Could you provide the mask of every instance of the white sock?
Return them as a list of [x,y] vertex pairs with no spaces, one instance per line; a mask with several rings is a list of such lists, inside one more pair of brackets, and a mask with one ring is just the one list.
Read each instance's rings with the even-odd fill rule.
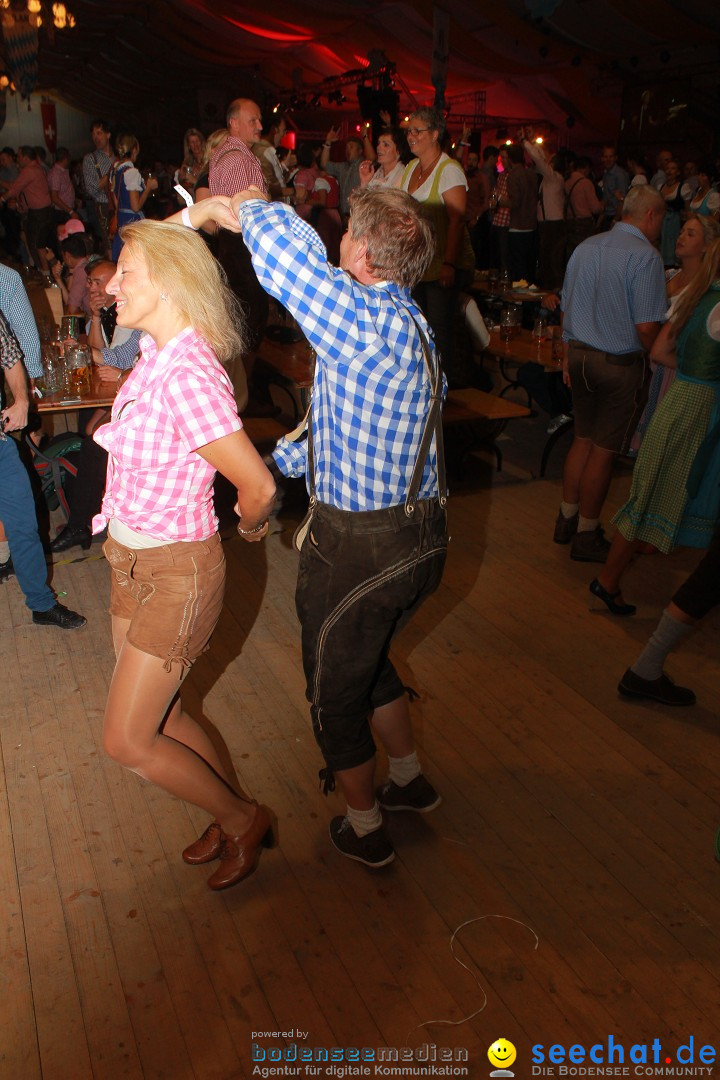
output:
[[417,754],[414,750],[412,753],[402,758],[396,758],[388,757],[390,779],[398,786],[404,787],[422,773]]
[[662,676],[664,662],[669,652],[684,640],[693,630],[695,626],[678,621],[665,609],[658,625],[646,644],[644,649],[631,668],[634,673],[645,680],[653,681],[658,679]]
[[481,349],[485,349],[490,340],[490,335],[481,313],[474,299],[470,298],[466,303],[464,312],[466,321],[471,334]]
[[358,837],[362,837],[374,831],[382,826],[382,817],[379,805],[376,800],[373,808],[367,811],[357,810],[347,805],[346,815],[355,833]]
[[585,532],[591,532],[595,531],[599,524],[599,519],[589,519],[580,515],[578,522],[578,533]]
[[560,510],[564,518],[569,519],[573,517],[578,513],[579,505],[578,503],[569,503],[561,500]]
[[4,563],[7,562],[10,556],[10,551],[9,544],[7,540],[3,541],[0,541],[0,563]]

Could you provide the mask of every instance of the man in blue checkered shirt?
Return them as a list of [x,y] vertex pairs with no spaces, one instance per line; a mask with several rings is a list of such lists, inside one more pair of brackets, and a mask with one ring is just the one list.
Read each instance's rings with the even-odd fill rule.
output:
[[[315,737],[325,758],[325,790],[331,790],[337,777],[347,802],[347,813],[330,822],[331,841],[341,853],[370,867],[386,866],[396,855],[383,829],[381,809],[429,812],[441,799],[419,768],[403,686],[387,654],[393,635],[440,582],[448,546],[444,491],[440,493],[434,436],[421,471],[414,513],[407,514],[405,505],[431,404],[430,364],[438,364],[434,353],[423,354],[422,334],[429,336],[427,323],[409,295],[432,256],[432,235],[414,200],[399,190],[354,192],[349,228],[341,243],[340,269],[329,264],[319,235],[286,205],[264,202],[253,188],[233,200],[256,273],[263,287],[294,315],[317,355],[309,433],[302,441],[280,440],[273,459],[284,476],[305,476],[315,505],[310,527],[301,551],[296,604],[302,628],[303,658]],[[389,756],[390,778],[374,792],[375,732]]]

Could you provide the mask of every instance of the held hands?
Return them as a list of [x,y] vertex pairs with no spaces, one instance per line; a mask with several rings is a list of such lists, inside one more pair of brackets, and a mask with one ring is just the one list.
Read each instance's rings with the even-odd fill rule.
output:
[[242,516],[240,512],[238,504],[236,502],[234,510],[240,520],[237,526],[238,533],[246,542],[256,542],[264,539],[268,532],[269,528],[269,520],[267,519],[263,522],[251,528],[245,528],[243,525]]
[[267,196],[258,188],[254,186],[250,186],[247,190],[237,193],[230,201],[231,211],[233,215],[236,227],[234,231],[240,231],[237,220],[237,216],[240,205],[246,201],[257,199],[261,199],[264,201],[269,201]]

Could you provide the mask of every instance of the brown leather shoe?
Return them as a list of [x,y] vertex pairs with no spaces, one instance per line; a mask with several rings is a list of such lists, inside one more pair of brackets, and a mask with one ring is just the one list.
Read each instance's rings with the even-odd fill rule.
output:
[[220,853],[224,836],[219,822],[213,822],[206,829],[200,837],[183,851],[182,856],[184,861],[190,865],[197,865],[206,863],[220,857]]
[[239,836],[223,835],[223,841],[220,853],[220,865],[208,880],[208,886],[214,890],[221,890],[234,885],[253,872],[257,864],[261,847],[272,847],[275,841],[271,816],[266,808],[255,803],[256,810],[254,818],[246,832]]

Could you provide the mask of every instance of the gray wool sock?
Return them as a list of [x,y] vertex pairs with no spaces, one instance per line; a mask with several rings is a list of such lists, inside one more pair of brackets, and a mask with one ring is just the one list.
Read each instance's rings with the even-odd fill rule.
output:
[[676,619],[665,610],[654,632],[648,641],[644,649],[630,669],[641,678],[648,680],[655,680],[661,677],[665,660],[668,654],[693,631],[694,627]]

